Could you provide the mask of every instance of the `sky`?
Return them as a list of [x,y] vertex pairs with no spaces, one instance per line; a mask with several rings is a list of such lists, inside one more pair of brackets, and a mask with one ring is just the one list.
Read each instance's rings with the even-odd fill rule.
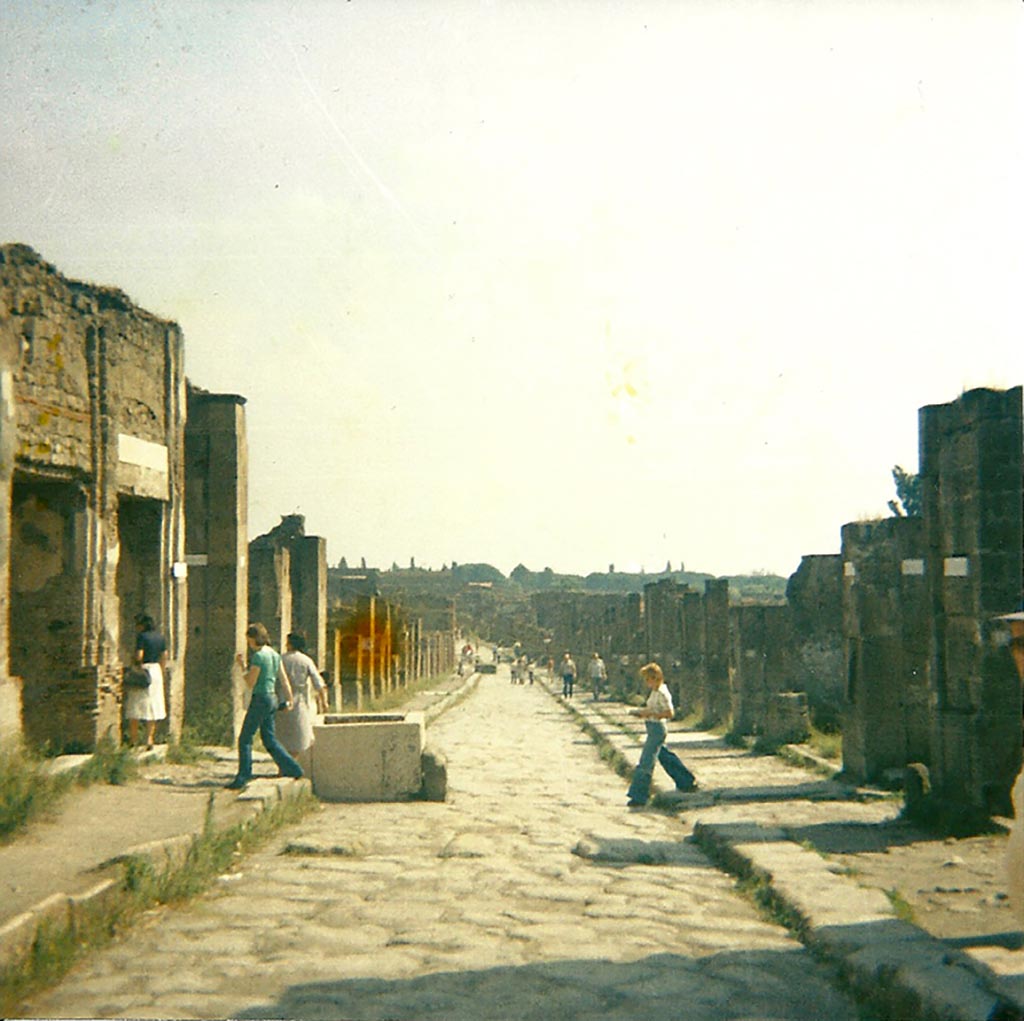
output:
[[708,2],[273,0],[6,0],[0,8],[0,242],[26,242],[68,277],[121,288],[138,304],[183,326],[188,377],[204,389],[245,395],[250,454],[250,533],[260,535],[289,513],[304,513],[307,533],[327,536],[329,560],[438,567],[453,561],[571,572],[679,568],[719,574],[794,571],[803,555],[838,552],[844,522],[887,515],[894,464],[916,471],[918,408],[954,400],[967,388],[1023,384],[1021,281],[1024,277],[1024,5],[1017,0]]

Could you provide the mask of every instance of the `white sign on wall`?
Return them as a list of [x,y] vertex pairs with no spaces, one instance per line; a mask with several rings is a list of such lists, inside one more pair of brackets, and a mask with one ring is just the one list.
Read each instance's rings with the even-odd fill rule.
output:
[[923,559],[904,559],[901,563],[901,573],[905,576],[923,576],[925,573],[925,563]]
[[946,577],[967,577],[969,573],[969,558],[965,557],[949,557],[944,559],[944,573]]
[[166,445],[155,443],[127,434],[119,433],[118,438],[118,455],[121,462],[135,465],[155,471],[163,475],[168,475],[168,449]]

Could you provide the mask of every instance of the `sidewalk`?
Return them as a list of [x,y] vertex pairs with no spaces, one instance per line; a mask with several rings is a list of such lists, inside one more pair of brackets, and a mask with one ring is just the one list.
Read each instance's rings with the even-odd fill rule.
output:
[[[0,847],[0,971],[18,963],[30,950],[40,924],[74,925],[76,911],[91,910],[124,884],[124,862],[129,856],[146,858],[158,868],[181,865],[194,839],[211,826],[216,832],[253,819],[269,806],[310,791],[310,780],[278,779],[269,754],[254,752],[256,779],[240,794],[223,788],[236,772],[237,751],[221,747],[203,749],[213,757],[188,765],[166,763],[164,746],[139,755],[139,775],[124,785],[96,784],[69,792],[49,817],[35,822]],[[463,678],[453,675],[440,679],[433,689],[417,693],[401,709],[424,711],[427,724],[476,687],[479,674]],[[53,761],[55,770],[79,764],[89,756],[75,756]]]
[[[653,806],[678,814],[685,833],[723,867],[756,886],[758,899],[791,927],[806,945],[838,966],[845,979],[888,1018],[996,1019],[1024,1018],[1024,953],[1018,924],[1007,903],[1001,868],[1005,835],[944,841],[898,820],[901,803],[884,792],[853,787],[772,757],[727,746],[721,737],[671,726],[668,744],[698,776],[699,790],[689,795],[657,787],[659,770],[656,766]],[[548,693],[634,767],[639,759],[644,727],[622,703],[592,702],[587,695],[567,703],[546,683]]]

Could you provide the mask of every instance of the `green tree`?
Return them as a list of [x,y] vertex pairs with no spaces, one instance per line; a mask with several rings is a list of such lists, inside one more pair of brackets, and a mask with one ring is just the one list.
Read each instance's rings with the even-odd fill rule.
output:
[[919,517],[922,513],[921,484],[920,475],[908,472],[897,464],[892,470],[892,476],[896,487],[897,499],[887,501],[889,509],[893,516]]

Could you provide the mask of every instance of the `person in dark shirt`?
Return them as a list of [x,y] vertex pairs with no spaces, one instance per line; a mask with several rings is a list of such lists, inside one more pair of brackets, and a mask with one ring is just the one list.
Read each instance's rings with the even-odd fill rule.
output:
[[129,727],[129,739],[132,747],[138,743],[139,720],[145,721],[147,729],[147,749],[153,749],[157,723],[167,717],[164,690],[164,673],[168,660],[167,643],[165,638],[156,628],[153,618],[146,614],[139,614],[136,618],[136,634],[134,664],[149,676],[149,684],[145,687],[126,687],[124,705]]

